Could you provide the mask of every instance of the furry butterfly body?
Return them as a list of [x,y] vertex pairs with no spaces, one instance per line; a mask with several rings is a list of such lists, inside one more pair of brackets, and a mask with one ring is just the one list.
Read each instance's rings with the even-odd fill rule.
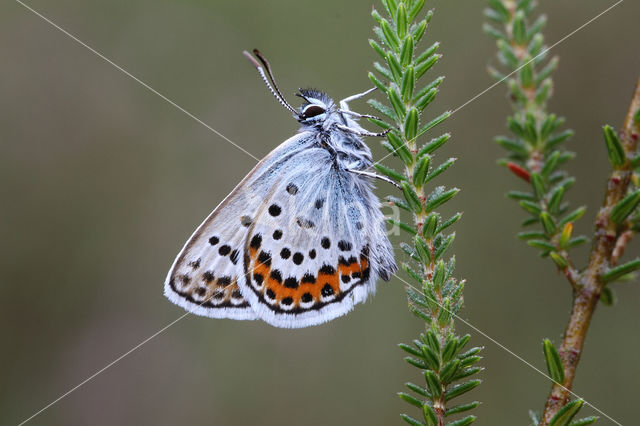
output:
[[[360,137],[371,134],[358,125],[355,119],[360,115],[349,111],[346,99],[337,105],[323,92],[302,89],[299,94],[305,101],[300,110],[294,110],[282,97],[275,84],[270,85],[261,66],[252,60],[277,99],[292,111],[301,124],[300,132],[284,142],[259,162],[192,235],[170,269],[165,285],[165,294],[171,301],[196,314],[216,318],[261,319],[277,327],[296,328],[319,324],[345,314],[374,291],[377,278],[387,280],[396,269],[391,246],[387,237],[378,199],[372,192],[372,174],[366,171],[372,164],[371,153]],[[257,53],[270,75],[269,64]]]

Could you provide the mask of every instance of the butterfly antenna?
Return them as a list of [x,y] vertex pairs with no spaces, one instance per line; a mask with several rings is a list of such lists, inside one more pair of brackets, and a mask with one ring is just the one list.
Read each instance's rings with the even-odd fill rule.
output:
[[[285,99],[278,87],[275,81],[270,65],[264,56],[255,48],[253,52],[261,63],[259,63],[248,51],[243,51],[243,55],[254,65],[267,86],[276,99],[286,108],[296,116],[300,115]],[[264,73],[266,68],[266,74]]]

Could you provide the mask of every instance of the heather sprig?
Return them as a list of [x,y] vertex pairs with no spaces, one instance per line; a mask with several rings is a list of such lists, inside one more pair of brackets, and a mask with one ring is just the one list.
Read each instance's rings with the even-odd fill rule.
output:
[[573,131],[563,129],[564,119],[547,111],[547,103],[553,92],[552,74],[558,64],[557,57],[549,58],[542,31],[546,22],[545,15],[534,16],[535,2],[531,0],[488,0],[489,6],[484,12],[490,22],[484,25],[485,31],[496,40],[498,61],[503,65],[498,69],[490,66],[489,73],[507,85],[513,114],[506,118],[510,135],[497,137],[495,141],[506,150],[507,157],[499,162],[525,183],[525,190],[509,191],[508,196],[517,201],[528,217],[521,224],[529,229],[517,235],[551,261],[566,276],[573,289],[572,311],[559,351],[548,338],[543,341],[543,351],[552,385],[542,416],[531,415],[533,425],[585,425],[597,421],[595,416],[573,420],[584,403],[581,399],[571,400],[571,389],[590,321],[598,301],[610,306],[614,299],[610,282],[632,279],[634,271],[640,269],[640,258],[617,265],[629,241],[640,228],[640,190],[638,186],[638,169],[640,162],[637,146],[640,129],[640,81],[637,87],[622,130],[617,133],[609,124],[603,127],[603,137],[612,171],[607,183],[604,203],[596,216],[592,247],[586,267],[576,267],[570,255],[572,248],[589,240],[584,236],[573,236],[574,223],[584,215],[585,207],[571,208],[565,196],[576,181],[562,167],[574,154],[564,149],[563,143],[573,136]]
[[455,317],[462,307],[465,282],[454,277],[455,259],[447,254],[456,234],[449,229],[462,217],[460,213],[444,219],[438,212],[438,208],[453,198],[460,190],[435,184],[442,174],[456,162],[454,157],[437,162],[436,151],[449,141],[451,134],[445,133],[428,138],[436,126],[449,117],[450,111],[434,115],[428,108],[434,99],[445,77],[437,77],[425,83],[424,78],[441,57],[438,41],[420,48],[434,11],[423,11],[425,0],[382,0],[384,11],[373,9],[372,16],[376,24],[374,31],[376,38],[368,41],[380,59],[373,64],[374,72],[369,73],[370,80],[386,97],[385,103],[372,99],[368,103],[383,116],[370,121],[389,131],[383,145],[396,159],[402,169],[397,171],[386,165],[376,164],[377,171],[396,181],[402,189],[402,197],[388,196],[387,202],[403,210],[412,219],[410,223],[390,218],[391,224],[399,227],[408,239],[400,245],[408,260],[401,264],[410,284],[407,289],[410,312],[425,323],[425,330],[411,344],[400,344],[400,348],[407,353],[405,361],[421,370],[421,384],[406,383],[407,392],[400,392],[399,397],[419,410],[419,418],[403,413],[401,418],[411,425],[468,425],[477,417],[465,413],[478,406],[478,402],[458,404],[457,399],[480,384],[480,379],[473,378],[483,369],[475,364],[481,360],[480,347],[466,348],[470,335],[460,336],[455,333]]

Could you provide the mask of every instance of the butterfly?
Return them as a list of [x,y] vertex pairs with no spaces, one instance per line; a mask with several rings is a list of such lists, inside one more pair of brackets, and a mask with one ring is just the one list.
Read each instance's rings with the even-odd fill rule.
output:
[[361,128],[356,119],[370,116],[349,111],[348,102],[363,97],[374,89],[346,98],[337,104],[322,91],[301,88],[296,95],[304,100],[298,110],[289,104],[279,90],[268,62],[258,50],[253,50],[255,58],[247,52],[242,52],[256,68],[270,91],[301,125],[299,132],[281,144],[260,161],[194,232],[178,255],[166,278],[164,292],[169,300],[190,312],[207,317],[246,320],[260,319],[276,327],[299,328],[320,324],[345,314],[375,291],[377,278],[387,281],[397,269],[379,201],[372,191],[374,177],[393,182],[366,170],[373,165],[371,151],[362,140],[363,136],[384,136],[387,132],[373,133]]

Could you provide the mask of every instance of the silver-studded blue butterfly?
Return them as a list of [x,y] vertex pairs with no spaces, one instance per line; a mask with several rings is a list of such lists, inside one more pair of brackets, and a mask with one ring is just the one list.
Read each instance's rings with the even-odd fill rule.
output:
[[386,179],[368,171],[373,162],[370,150],[362,141],[362,136],[384,136],[385,132],[371,134],[355,121],[366,116],[349,110],[348,102],[366,95],[369,91],[345,99],[336,104],[323,92],[311,89],[301,90],[296,94],[305,101],[297,111],[283,97],[276,84],[268,62],[258,51],[253,50],[257,59],[244,52],[277,100],[292,113],[301,126],[299,133],[284,142],[258,163],[197,229],[179,254],[168,274],[165,284],[165,295],[174,303],[195,314],[216,318],[261,319],[276,327],[297,328],[320,324],[345,314],[375,291],[376,279],[388,280],[397,269],[378,200],[373,192],[372,178]]

